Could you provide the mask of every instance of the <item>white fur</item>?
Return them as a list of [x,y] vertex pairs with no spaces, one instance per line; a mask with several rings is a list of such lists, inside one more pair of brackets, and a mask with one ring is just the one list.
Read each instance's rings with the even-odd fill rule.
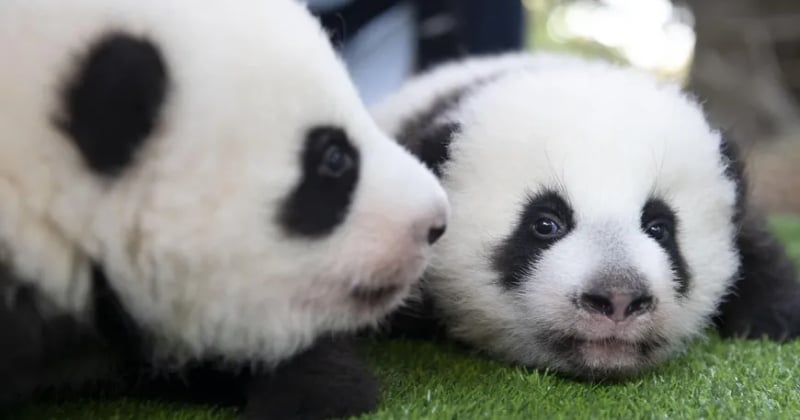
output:
[[[445,221],[448,209],[443,189],[423,166],[380,132],[366,111],[318,23],[297,1],[106,0],[8,0],[0,3],[0,50],[4,51],[0,74],[0,239],[10,250],[10,264],[16,272],[41,288],[61,309],[79,316],[87,315],[91,260],[101,263],[130,313],[157,338],[161,354],[180,359],[221,353],[231,359],[275,362],[307,346],[319,334],[369,325],[401,301],[402,292],[388,305],[364,309],[349,297],[354,286],[412,285],[425,266],[429,249],[422,237],[430,226]],[[171,85],[159,128],[121,179],[103,180],[88,171],[71,143],[50,122],[60,110],[58,91],[89,43],[111,28],[147,37],[157,45],[166,59]],[[299,155],[306,129],[322,123],[344,127],[362,158],[360,179],[347,220],[331,236],[318,240],[287,239],[274,220],[280,204],[300,178]]]
[[[436,245],[425,291],[433,295],[451,334],[505,360],[573,372],[588,368],[611,372],[632,371],[662,360],[684,341],[702,332],[738,267],[732,219],[735,202],[735,183],[724,176],[724,163],[719,151],[721,136],[709,127],[699,106],[677,88],[632,69],[564,57],[514,54],[452,65],[417,78],[374,110],[375,117],[392,134],[398,134],[405,120],[456,87],[474,86],[447,116],[461,125],[450,146],[450,159],[443,167],[443,182],[453,210],[447,235]],[[525,197],[548,187],[563,193],[575,211],[576,229],[543,253],[520,288],[512,292],[501,287],[490,260],[492,250],[512,232]],[[608,320],[597,320],[578,310],[570,299],[595,274],[610,267],[634,268],[644,275],[658,302],[656,311],[621,327]],[[677,298],[668,256],[640,227],[640,212],[650,194],[662,197],[676,211],[679,222],[678,242],[691,275],[687,297]],[[633,341],[658,334],[670,344],[655,352],[650,360],[642,360],[631,349],[600,344],[579,349],[582,358],[578,364],[552,350],[536,335],[547,329],[584,339],[616,338]],[[493,67],[505,71],[480,87],[474,82]]]

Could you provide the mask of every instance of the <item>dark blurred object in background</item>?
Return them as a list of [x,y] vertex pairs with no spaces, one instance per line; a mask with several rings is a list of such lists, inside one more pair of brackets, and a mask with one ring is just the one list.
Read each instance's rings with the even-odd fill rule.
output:
[[689,82],[689,88],[707,100],[707,108],[715,122],[729,129],[737,142],[745,145],[787,137],[796,137],[800,128],[800,20],[800,2],[793,0],[680,0],[690,7],[695,16],[697,38],[694,61]]
[[417,70],[423,70],[447,60],[468,55],[491,54],[523,49],[526,29],[525,14],[520,0],[416,0],[418,44]]
[[305,0],[328,31],[333,42],[341,52],[366,102],[371,104],[398,87],[406,78],[441,62],[469,55],[497,53],[523,49],[526,30],[526,15],[520,0]]

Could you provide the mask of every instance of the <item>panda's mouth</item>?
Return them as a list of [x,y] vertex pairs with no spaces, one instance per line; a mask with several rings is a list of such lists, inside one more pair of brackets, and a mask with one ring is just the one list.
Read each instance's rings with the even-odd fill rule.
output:
[[616,376],[624,377],[638,373],[649,365],[652,358],[662,346],[657,340],[630,340],[611,336],[611,337],[594,339],[572,338],[570,342],[571,354],[579,360],[579,364],[597,372],[603,372],[602,376],[612,378]]
[[572,338],[572,347],[580,350],[604,353],[610,356],[628,354],[642,356],[646,356],[659,346],[658,342],[645,340],[630,340],[614,337],[609,337],[598,339],[590,339]]
[[360,286],[356,287],[351,291],[350,296],[362,305],[372,307],[383,306],[387,304],[391,301],[402,291],[404,287],[398,284],[391,284],[382,286],[372,287]]

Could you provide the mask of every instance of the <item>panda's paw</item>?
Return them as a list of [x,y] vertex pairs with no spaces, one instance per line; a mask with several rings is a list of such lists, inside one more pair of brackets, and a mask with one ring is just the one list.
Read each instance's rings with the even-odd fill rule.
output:
[[755,306],[737,313],[725,313],[718,323],[720,335],[727,338],[756,339],[766,339],[781,342],[790,341],[800,337],[800,293],[793,296],[784,296],[783,299],[773,301],[772,305]]
[[359,357],[353,345],[344,339],[322,339],[313,348],[281,366],[271,374],[254,378],[249,386],[246,406],[244,412],[244,419],[317,419],[344,418],[367,413],[376,410],[380,401],[380,384]]

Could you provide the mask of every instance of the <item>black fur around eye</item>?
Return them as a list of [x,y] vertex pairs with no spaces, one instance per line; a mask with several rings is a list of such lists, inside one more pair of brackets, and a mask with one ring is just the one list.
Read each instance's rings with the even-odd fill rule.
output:
[[333,126],[316,126],[306,134],[305,143],[298,161],[302,168],[302,178],[296,188],[287,198],[280,215],[280,222],[289,234],[310,237],[316,237],[328,234],[343,222],[348,211],[358,182],[360,158],[359,153],[343,129]]
[[550,240],[559,238],[565,233],[564,224],[559,218],[551,214],[543,213],[542,212],[533,224],[532,228],[534,235],[542,239]]
[[668,255],[675,277],[675,289],[678,296],[685,296],[688,290],[690,276],[688,268],[681,252],[677,235],[680,221],[676,212],[665,200],[658,198],[650,198],[643,207],[640,220],[642,232],[654,240]]
[[512,232],[498,243],[492,254],[492,267],[497,272],[499,282],[506,288],[513,289],[524,283],[527,279],[528,274],[542,253],[571,233],[575,227],[575,220],[572,208],[569,202],[557,190],[544,190],[528,197],[526,201],[521,204],[520,211]]

